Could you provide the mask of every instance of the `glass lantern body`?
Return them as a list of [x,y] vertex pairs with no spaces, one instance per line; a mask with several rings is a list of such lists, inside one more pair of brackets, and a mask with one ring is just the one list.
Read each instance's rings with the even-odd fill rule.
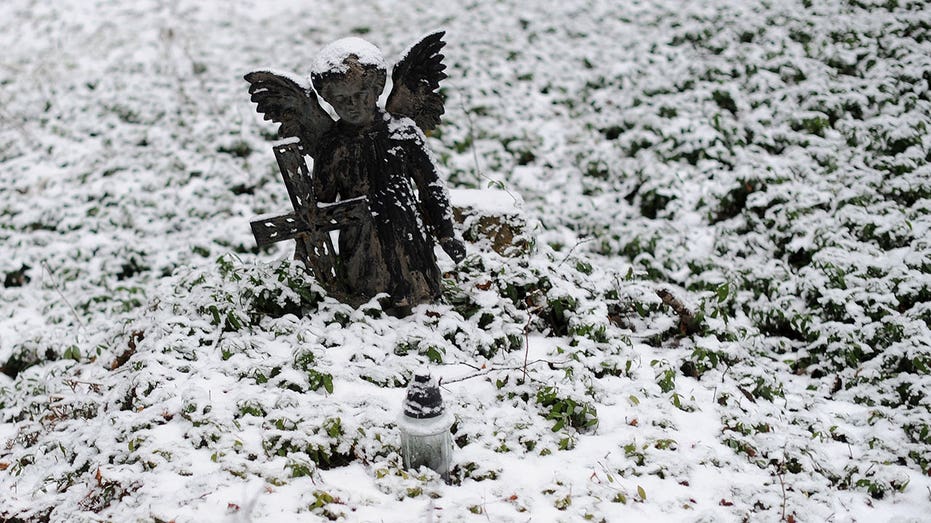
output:
[[452,417],[447,411],[434,418],[420,419],[402,415],[399,421],[401,436],[401,450],[405,468],[414,469],[425,466],[439,473],[444,480],[448,482],[452,452],[452,438],[449,430],[453,421]]

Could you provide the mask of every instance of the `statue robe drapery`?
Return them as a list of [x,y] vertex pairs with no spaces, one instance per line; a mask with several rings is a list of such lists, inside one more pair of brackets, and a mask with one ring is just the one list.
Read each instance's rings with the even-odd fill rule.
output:
[[[439,297],[441,276],[433,252],[434,240],[453,236],[452,215],[447,192],[426,149],[423,135],[411,119],[394,117],[381,111],[372,126],[361,130],[337,123],[332,132],[322,140],[315,152],[313,175],[318,203],[367,196],[372,219],[340,231],[338,245],[340,278],[346,287],[343,291],[358,305],[381,293],[389,293],[392,306],[405,307]],[[308,255],[304,243],[299,241],[295,256],[300,259]]]

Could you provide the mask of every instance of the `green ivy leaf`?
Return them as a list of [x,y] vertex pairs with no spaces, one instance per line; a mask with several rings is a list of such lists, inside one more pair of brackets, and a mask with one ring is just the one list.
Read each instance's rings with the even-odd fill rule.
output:
[[723,302],[727,299],[729,292],[729,284],[725,283],[717,287],[716,291],[717,299],[719,303]]
[[80,361],[81,355],[80,349],[76,346],[72,345],[65,350],[63,356],[64,359],[70,359],[76,361]]

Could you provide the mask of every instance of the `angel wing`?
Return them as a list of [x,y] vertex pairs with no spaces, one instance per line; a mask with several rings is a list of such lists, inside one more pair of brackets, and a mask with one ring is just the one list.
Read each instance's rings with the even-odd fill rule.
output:
[[446,31],[438,31],[427,36],[410,48],[404,56],[394,67],[392,71],[393,86],[386,103],[387,111],[396,115],[411,117],[420,129],[426,132],[436,128],[444,111],[444,100],[438,91],[440,81],[448,77],[443,71],[446,67],[442,62],[444,55],[439,53],[446,44],[442,39]]
[[249,90],[251,100],[257,104],[257,112],[263,114],[265,120],[270,120],[281,124],[277,132],[281,138],[296,137],[300,140],[301,147],[304,152],[313,156],[321,138],[334,124],[333,120],[320,105],[312,88],[303,86],[294,80],[286,76],[266,71],[255,71],[244,75],[245,80],[250,83]]

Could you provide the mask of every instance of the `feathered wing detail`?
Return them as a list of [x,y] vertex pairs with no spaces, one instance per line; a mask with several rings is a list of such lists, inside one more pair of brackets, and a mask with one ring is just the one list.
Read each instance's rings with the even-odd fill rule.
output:
[[322,135],[334,125],[334,121],[319,104],[315,92],[308,86],[303,86],[290,78],[267,71],[255,71],[245,75],[245,80],[250,83],[249,90],[251,100],[257,104],[257,112],[263,114],[265,120],[270,120],[281,124],[277,132],[281,138],[296,137],[300,140],[301,147],[304,153],[313,156]]
[[443,71],[446,67],[442,62],[444,55],[439,53],[446,44],[442,39],[446,31],[438,31],[427,36],[410,48],[404,56],[394,67],[392,73],[393,86],[386,104],[387,111],[398,116],[407,116],[414,120],[418,127],[425,132],[436,128],[444,111],[444,100],[438,91],[440,81],[448,77]]

